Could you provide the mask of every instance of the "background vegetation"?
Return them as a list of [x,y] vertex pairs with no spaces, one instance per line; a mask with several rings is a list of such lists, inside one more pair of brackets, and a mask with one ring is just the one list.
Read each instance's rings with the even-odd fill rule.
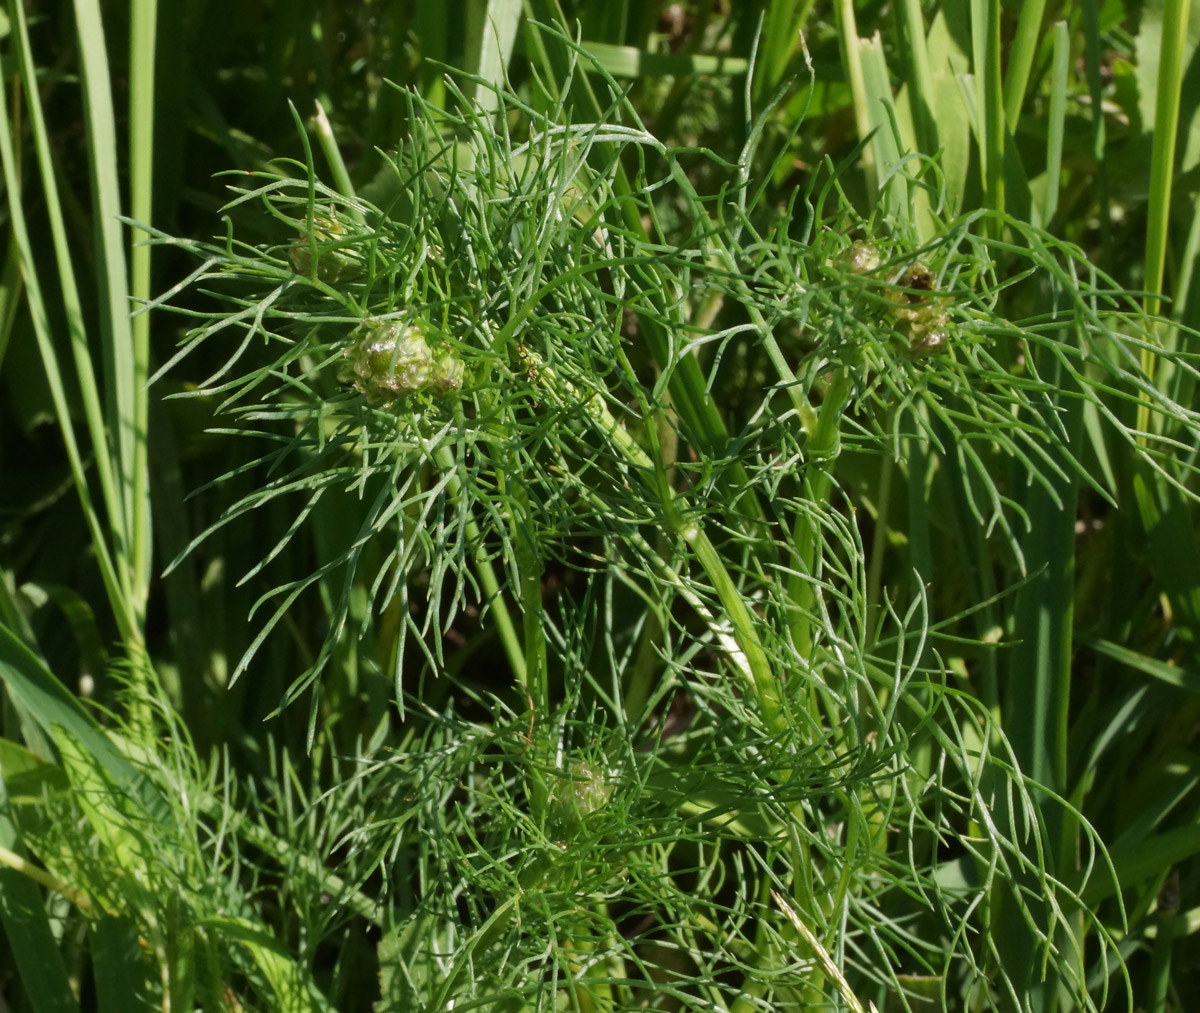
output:
[[1200,159],[1200,10],[1187,0],[559,2],[8,0],[0,27],[0,151],[7,199],[0,284],[0,673],[5,687],[0,755],[0,994],[10,1010],[376,1010],[1190,1009],[1200,989],[1200,663],[1200,560],[1195,493]]

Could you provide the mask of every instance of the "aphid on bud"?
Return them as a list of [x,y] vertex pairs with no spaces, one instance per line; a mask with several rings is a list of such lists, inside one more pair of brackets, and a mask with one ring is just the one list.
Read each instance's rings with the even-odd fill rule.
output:
[[912,289],[918,291],[901,293],[904,298],[911,303],[924,301],[925,297],[918,293],[932,291],[936,286],[936,280],[931,270],[921,262],[915,262],[907,268],[898,280],[898,284],[907,289]]

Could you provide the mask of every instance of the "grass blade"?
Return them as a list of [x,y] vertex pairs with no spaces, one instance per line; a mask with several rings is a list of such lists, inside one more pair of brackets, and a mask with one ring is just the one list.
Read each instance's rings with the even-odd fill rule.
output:
[[[74,997],[58,943],[51,928],[44,899],[37,884],[15,869],[3,866],[0,870],[0,915],[11,956],[24,987],[24,997],[34,1013],[77,1013],[79,1006]],[[12,852],[18,845],[18,833],[10,817],[7,791],[4,783],[0,780],[0,847]]]
[[1045,0],[1027,0],[1021,6],[1017,29],[1010,49],[1003,91],[1005,113],[1008,129],[1015,133],[1023,104],[1033,60],[1042,37],[1042,26],[1045,10]]
[[[129,139],[130,215],[134,220],[148,224],[153,222],[155,81],[158,0],[132,0],[130,20]],[[144,613],[151,576],[152,543],[148,457],[149,414],[146,387],[149,371],[150,347],[150,315],[141,313],[130,324],[132,384],[133,440],[130,463],[131,501],[128,522],[130,538],[130,564],[133,574],[133,600],[139,613]],[[135,240],[130,251],[129,294],[135,304],[147,303],[151,296],[151,247]],[[115,312],[127,318],[130,307],[129,303],[115,306]],[[124,340],[120,330],[115,330],[113,340]],[[102,209],[102,213],[120,212],[118,207]]]
[[1061,178],[1063,145],[1065,124],[1070,50],[1070,37],[1066,22],[1057,22],[1052,33],[1054,49],[1048,122],[1047,161],[1044,192],[1040,210],[1041,226],[1049,228],[1057,210]]
[[98,919],[91,932],[95,986],[98,1013],[121,1013],[162,1009],[161,1005],[153,1000],[149,986],[147,967],[135,922],[130,918],[105,915]]
[[[523,8],[522,0],[487,0],[483,3],[471,3],[467,5],[467,50],[465,62],[466,69],[490,85],[499,85],[504,80],[515,42]],[[485,112],[495,111],[498,104],[498,93],[492,88],[480,87],[475,90],[474,99]]]
[[1000,0],[971,0],[971,23],[977,110],[980,121],[981,150],[986,206],[991,210],[1002,213],[1005,209],[1005,152],[1006,124],[1004,116],[1002,81],[1002,54]]
[[[111,456],[83,328],[81,311],[55,187],[47,186],[46,194],[60,266],[67,265],[62,276],[64,301],[87,422],[115,544],[110,546],[110,531],[106,531],[93,504],[81,450],[76,438],[64,378],[60,370],[52,336],[50,316],[30,241],[16,159],[11,121],[6,108],[0,110],[0,150],[9,204],[13,242],[18,251],[35,334],[73,478],[93,544],[102,579],[124,642],[140,643],[140,623],[135,606],[125,550],[123,502]],[[35,74],[21,4],[10,0],[9,10],[19,48],[22,75],[25,80],[36,145],[44,179],[55,178],[37,94]]]
[[[1170,209],[1183,77],[1183,63],[1191,4],[1190,0],[1165,0],[1162,16],[1162,42],[1155,97],[1146,246],[1146,312],[1157,316],[1165,271]],[[1143,352],[1143,366],[1152,377],[1153,364],[1148,352]]]
[[[117,134],[111,91],[111,77],[99,0],[74,0],[85,103],[85,120],[88,134],[98,274],[98,296],[101,309],[101,349],[107,388],[107,415],[116,450],[117,495],[123,519],[124,553],[132,572],[129,606],[140,621],[144,613],[150,550],[147,504],[135,502],[135,497],[149,495],[145,474],[138,476],[139,467],[144,470],[146,460],[144,427],[146,416],[146,349],[136,350],[131,325],[127,262],[120,218],[122,211],[118,177]],[[144,128],[139,128],[138,143],[144,144]],[[133,525],[135,516],[143,522],[140,530]]]

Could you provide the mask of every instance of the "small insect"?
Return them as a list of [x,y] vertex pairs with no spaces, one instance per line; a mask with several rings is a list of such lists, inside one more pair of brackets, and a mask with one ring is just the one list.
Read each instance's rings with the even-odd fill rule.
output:
[[899,284],[905,288],[917,291],[901,293],[909,303],[917,303],[926,301],[926,297],[919,293],[933,291],[936,286],[936,280],[931,270],[921,262],[915,262],[906,269],[899,279]]

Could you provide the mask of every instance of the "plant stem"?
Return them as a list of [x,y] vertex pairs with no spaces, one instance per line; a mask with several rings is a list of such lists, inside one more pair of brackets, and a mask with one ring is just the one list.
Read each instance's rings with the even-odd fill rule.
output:
[[1015,134],[1028,83],[1034,57],[1042,36],[1042,24],[1045,8],[1045,0],[1027,0],[1022,4],[1016,34],[1011,45],[1007,73],[1004,82],[1003,94],[1007,127]]
[[[130,201],[131,215],[135,220],[150,223],[152,219],[152,201],[154,154],[155,66],[158,0],[133,0],[131,11],[129,95]],[[134,603],[140,617],[144,618],[150,583],[152,543],[148,455],[149,404],[146,390],[149,374],[150,344],[150,316],[144,312],[131,320],[133,347],[134,426],[136,437],[133,462],[132,512],[129,519]],[[144,243],[135,243],[130,250],[130,295],[136,304],[150,299],[150,246]]]
[[[1160,59],[1155,101],[1155,116],[1152,147],[1146,245],[1145,311],[1151,317],[1158,315],[1164,277],[1175,154],[1181,101],[1183,66],[1191,4],[1188,0],[1166,0],[1162,20],[1163,47]],[[1141,365],[1149,380],[1153,383],[1156,357],[1150,348],[1142,348]],[[1137,428],[1143,433],[1148,432],[1150,424],[1149,404],[1143,403],[1138,409]]]
[[[690,518],[691,511],[685,498],[673,490],[667,478],[665,465],[661,461],[652,461],[613,416],[600,395],[581,392],[570,382],[562,379],[533,352],[523,348],[521,355],[531,363],[539,381],[561,402],[578,404],[594,421],[613,446],[651,487],[662,507],[668,524],[692,550],[712,584],[729,621],[768,727],[777,731],[781,728],[782,695],[779,681],[758,635],[754,617],[747,606],[743,595],[728,570],[721,555],[697,521]],[[540,590],[537,605],[540,617]]]
[[127,564],[124,513],[100,399],[87,346],[78,294],[66,249],[66,236],[50,158],[50,150],[38,96],[22,4],[10,3],[10,13],[14,24],[31,116],[59,263],[67,265],[62,286],[69,331],[108,522],[106,530],[92,499],[84,456],[76,437],[64,378],[58,367],[47,304],[43,295],[25,217],[11,122],[5,104],[0,106],[0,153],[6,185],[12,235],[24,279],[32,323],[71,472],[94,549],[100,574],[123,642],[131,646],[141,640],[140,618],[132,600],[131,573]]
[[[848,367],[837,367],[817,417],[816,425],[809,435],[809,472],[805,480],[806,499],[815,510],[827,506],[832,490],[832,465],[840,450],[839,422],[853,392],[853,380]],[[813,644],[811,615],[816,611],[818,593],[814,571],[821,537],[819,525],[810,513],[799,512],[793,526],[792,543],[796,561],[795,573],[789,580],[789,595],[797,611],[791,626],[792,642],[800,657],[811,658]]]
[[[865,142],[872,132],[871,121],[867,105],[866,89],[861,57],[861,42],[857,28],[853,0],[838,0],[835,10],[843,60],[850,86],[857,132],[860,141]],[[867,192],[874,195],[878,189],[878,170],[871,145],[863,144],[861,162],[867,182]]]
[[[1007,129],[1004,110],[1000,0],[972,0],[972,31],[978,105],[981,123],[981,150],[985,182],[986,207],[995,212],[1003,213],[1005,209],[1004,176],[1004,159]],[[998,221],[993,218],[992,230],[1000,229]]]
[[[480,529],[477,521],[472,517],[466,521],[464,528],[467,538],[475,544],[475,563],[490,612],[495,618],[497,629],[508,661],[517,680],[524,685],[528,682],[525,655],[506,602],[501,592],[501,586],[494,567],[487,555],[486,548],[480,542]],[[442,445],[436,452],[436,458],[440,467],[453,473],[447,485],[451,498],[458,499],[462,494],[462,481],[458,473],[458,466],[449,447]]]

